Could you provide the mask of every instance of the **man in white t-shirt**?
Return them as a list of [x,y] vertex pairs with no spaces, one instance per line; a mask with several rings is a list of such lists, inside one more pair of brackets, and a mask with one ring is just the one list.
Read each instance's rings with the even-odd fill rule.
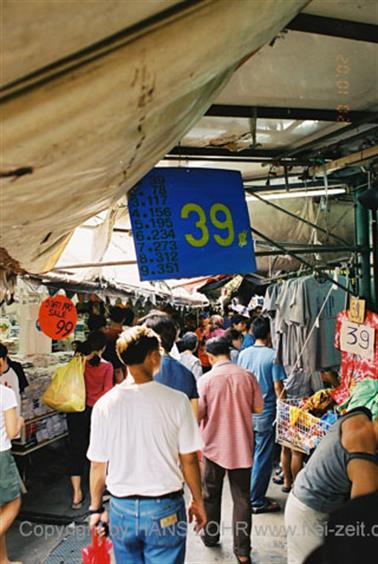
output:
[[202,447],[202,440],[187,395],[152,380],[160,367],[160,342],[158,337],[150,328],[138,326],[123,332],[117,342],[117,352],[131,373],[135,383],[125,381],[103,396],[93,407],[90,444],[87,456],[91,461],[90,487],[91,491],[91,528],[95,527],[101,521],[108,521],[107,513],[102,506],[102,495],[105,485],[111,494],[110,511],[110,528],[117,564],[141,564],[147,561],[151,564],[182,564],[185,558],[187,523],[182,487],[184,479],[193,495],[188,509],[189,521],[195,520],[195,531],[201,530],[206,523],[197,453]]

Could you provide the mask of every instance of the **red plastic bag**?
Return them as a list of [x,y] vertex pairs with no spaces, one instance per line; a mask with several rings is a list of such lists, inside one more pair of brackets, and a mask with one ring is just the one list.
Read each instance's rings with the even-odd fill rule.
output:
[[92,544],[82,549],[82,564],[111,564],[111,558],[110,553],[112,548],[112,544],[110,540],[105,537],[99,537],[95,529],[92,529]]

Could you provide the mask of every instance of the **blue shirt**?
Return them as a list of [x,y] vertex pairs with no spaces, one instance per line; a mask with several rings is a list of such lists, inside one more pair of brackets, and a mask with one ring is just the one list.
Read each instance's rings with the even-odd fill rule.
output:
[[243,338],[243,339],[240,350],[245,350],[245,349],[254,345],[255,341],[254,337],[249,333],[247,333]]
[[285,380],[286,376],[283,365],[275,364],[276,350],[263,346],[257,346],[255,345],[243,351],[239,354],[238,365],[254,374],[260,386],[264,401],[264,407],[263,414],[270,414],[275,412],[276,406],[276,395],[273,382]]
[[180,391],[186,394],[190,400],[199,398],[195,377],[192,372],[189,370],[182,364],[169,355],[162,356],[160,370],[154,380],[169,387]]

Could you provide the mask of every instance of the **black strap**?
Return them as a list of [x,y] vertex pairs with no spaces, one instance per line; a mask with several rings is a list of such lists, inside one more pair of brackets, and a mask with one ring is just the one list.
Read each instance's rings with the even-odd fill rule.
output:
[[359,459],[368,461],[378,465],[378,459],[377,455],[374,455],[369,453],[363,452],[349,452],[348,455],[348,463],[353,460]]
[[372,414],[370,410],[367,407],[363,406],[358,406],[360,407],[356,407],[347,412],[343,417],[344,418],[346,418],[352,415],[365,414],[372,422]]
[[121,499],[142,500],[151,500],[155,499],[176,498],[181,496],[184,494],[183,490],[179,490],[177,491],[168,493],[156,496],[135,495],[123,496],[116,496],[112,494],[110,495],[116,499]]
[[104,506],[102,506],[97,509],[89,509],[88,512],[91,515],[97,514],[101,514],[105,512],[106,510]]

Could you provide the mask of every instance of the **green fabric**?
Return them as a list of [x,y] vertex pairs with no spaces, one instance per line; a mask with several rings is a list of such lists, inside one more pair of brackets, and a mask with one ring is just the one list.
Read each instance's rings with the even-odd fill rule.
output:
[[19,496],[21,492],[20,487],[21,482],[17,467],[10,450],[0,452],[0,507],[13,500]]
[[356,385],[353,390],[350,398],[338,407],[339,411],[349,411],[354,408],[364,406],[370,410],[374,420],[378,415],[378,379],[367,378]]

